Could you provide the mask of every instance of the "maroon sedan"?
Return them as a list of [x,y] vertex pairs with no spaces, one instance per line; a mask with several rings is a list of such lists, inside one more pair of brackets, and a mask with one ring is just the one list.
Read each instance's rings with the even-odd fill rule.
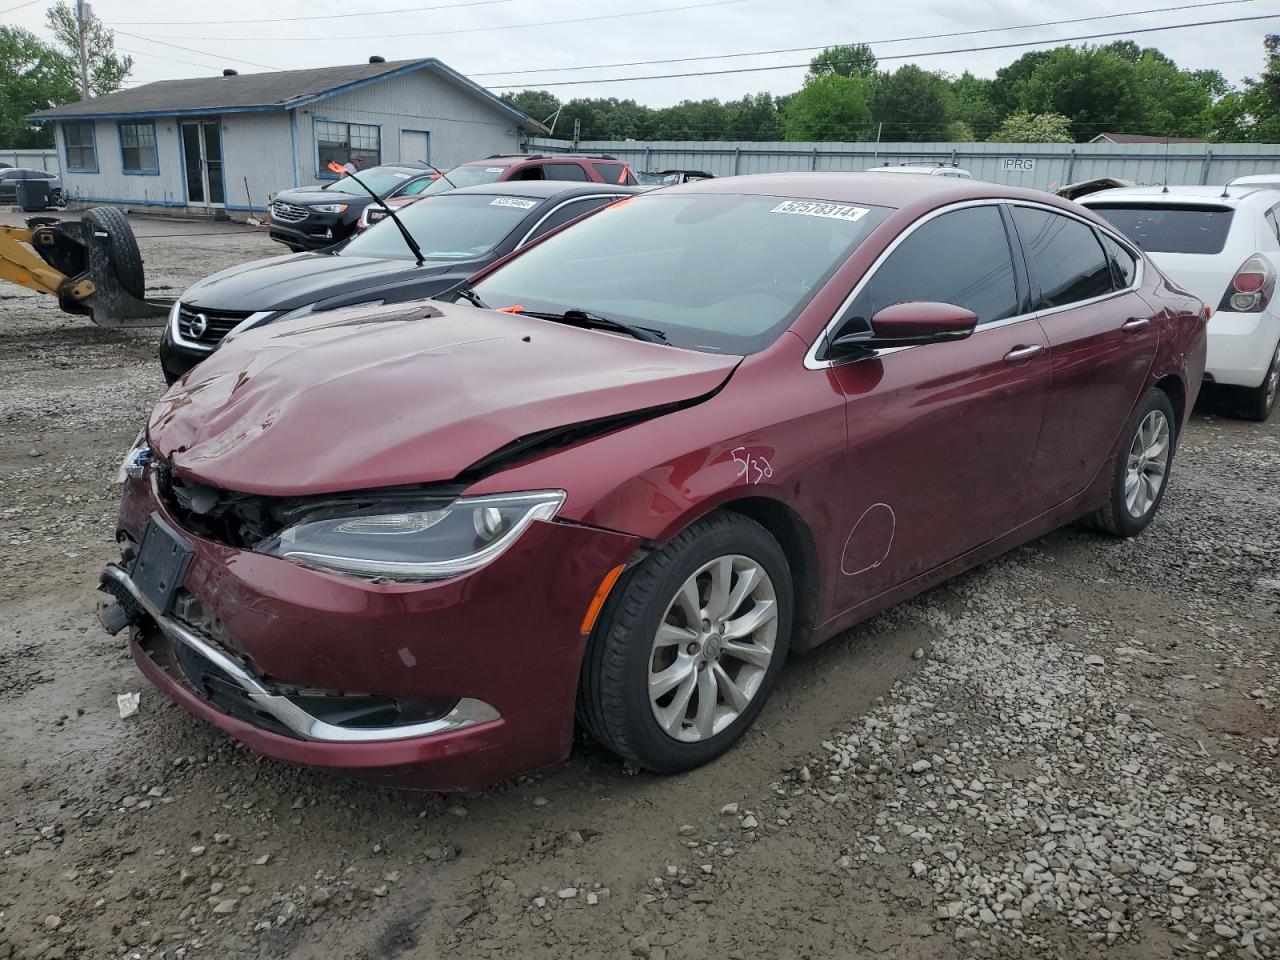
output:
[[766,175],[705,181],[629,199],[524,251],[461,289],[457,302],[364,307],[269,326],[230,342],[167,393],[129,458],[118,533],[124,559],[104,572],[108,629],[129,627],[138,666],[171,698],[266,755],[434,788],[468,788],[559,761],[569,750],[575,722],[620,756],[655,772],[685,771],[724,752],[759,714],[789,654],[809,649],[881,609],[1078,518],[1114,536],[1137,535],[1158,511],[1182,427],[1200,386],[1205,346],[1203,305],[1171,283],[1123,236],[1079,206],[1042,194],[968,181],[859,174]]

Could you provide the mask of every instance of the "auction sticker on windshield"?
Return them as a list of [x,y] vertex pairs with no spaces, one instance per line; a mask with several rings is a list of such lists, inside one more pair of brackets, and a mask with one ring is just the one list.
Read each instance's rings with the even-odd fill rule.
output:
[[526,199],[500,197],[491,201],[490,206],[511,207],[522,209],[530,209],[537,205],[537,201]]
[[772,213],[808,216],[857,222],[869,212],[868,208],[850,205],[808,201],[783,201],[771,210]]

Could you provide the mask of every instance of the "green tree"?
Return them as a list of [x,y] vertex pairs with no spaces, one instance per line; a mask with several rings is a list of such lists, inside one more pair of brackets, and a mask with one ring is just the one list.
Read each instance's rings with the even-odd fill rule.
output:
[[551,92],[544,90],[523,90],[508,92],[502,95],[502,99],[527,115],[540,122],[547,121],[561,106],[559,99]]
[[997,70],[995,78],[988,90],[988,95],[999,120],[1023,108],[1023,90],[1038,66],[1051,58],[1053,50],[1036,50],[1024,54],[1007,66]]
[[947,124],[944,134],[945,140],[953,142],[973,142],[978,139],[972,127],[964,121],[960,120],[953,120]]
[[1056,113],[1034,114],[1018,112],[1006,118],[995,133],[989,138],[991,142],[1026,143],[1069,143],[1075,140],[1071,131],[1071,120],[1067,117]]
[[[103,25],[97,17],[90,14],[85,27],[89,97],[97,97],[119,90],[133,68],[133,57],[118,54],[115,49],[114,33]],[[75,11],[65,0],[60,0],[46,13],[47,25],[54,38],[54,47],[61,55],[61,68],[74,89],[79,90],[79,33]]]
[[60,55],[35,35],[20,28],[0,27],[0,144],[9,147],[51,147],[55,141],[52,125],[34,126],[25,119],[33,112],[78,99],[77,88],[67,82]]
[[865,44],[830,46],[811,59],[806,81],[832,74],[869,80],[874,79],[877,72],[878,62],[870,47]]
[[1060,47],[1049,52],[1049,56],[1036,65],[1021,90],[1021,109],[1031,113],[1058,113],[1071,118],[1078,140],[1086,141],[1103,132],[1150,133],[1146,115],[1148,105],[1138,65],[1104,49],[1093,47]]
[[[986,138],[997,128],[1004,115],[995,105],[990,97],[994,80],[977,77],[967,71],[960,76],[950,81],[950,96],[948,100],[948,114],[951,124],[963,124],[977,137]],[[957,139],[949,134],[947,139]]]
[[871,127],[871,114],[867,104],[867,80],[832,73],[809,80],[801,91],[790,100],[782,116],[786,139],[792,141],[849,141],[865,139]]
[[936,141],[944,139],[948,119],[947,101],[949,93],[946,81],[937,74],[925,71],[914,65],[904,65],[894,72],[880,75],[873,86],[869,104],[872,118],[876,124],[883,124],[881,139],[888,141]]

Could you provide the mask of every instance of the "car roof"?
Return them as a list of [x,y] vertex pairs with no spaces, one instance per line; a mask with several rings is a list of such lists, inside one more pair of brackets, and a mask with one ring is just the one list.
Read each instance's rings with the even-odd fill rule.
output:
[[922,213],[940,206],[975,199],[994,199],[1025,200],[1079,214],[1080,206],[1040,191],[957,177],[903,176],[873,171],[857,172],[824,172],[760,174],[697,181],[662,189],[661,194],[708,193],[768,196],[881,206]]
[[1280,202],[1280,190],[1235,184],[1226,187],[1210,185],[1182,185],[1127,187],[1099,191],[1080,198],[1077,203],[1088,206],[1096,202],[1139,201],[1144,204],[1161,203],[1174,205],[1193,203],[1201,204],[1208,203],[1231,207],[1239,206],[1243,202]]
[[569,197],[577,195],[598,195],[602,193],[635,194],[647,192],[644,187],[601,183],[589,181],[523,180],[497,182],[461,187],[433,195],[436,196],[463,195],[475,194],[497,196],[513,196],[534,199]]

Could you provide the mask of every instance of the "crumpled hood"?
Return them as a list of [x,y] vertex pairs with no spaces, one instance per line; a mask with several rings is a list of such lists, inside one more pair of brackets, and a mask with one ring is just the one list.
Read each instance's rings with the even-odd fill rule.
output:
[[173,386],[153,411],[148,428],[149,446],[180,475],[225,490],[273,496],[299,495],[452,480],[474,463],[512,442],[545,431],[702,397],[716,391],[742,359],[647,343],[613,334],[454,304],[419,302],[374,308],[352,308],[267,326],[230,341]]
[[426,278],[460,268],[457,261],[428,261],[419,267],[411,260],[380,259],[319,253],[300,253],[240,264],[209,276],[186,290],[181,297],[182,303],[195,309],[250,312],[292,310],[335,296],[365,291],[373,292],[387,285],[416,278]]

